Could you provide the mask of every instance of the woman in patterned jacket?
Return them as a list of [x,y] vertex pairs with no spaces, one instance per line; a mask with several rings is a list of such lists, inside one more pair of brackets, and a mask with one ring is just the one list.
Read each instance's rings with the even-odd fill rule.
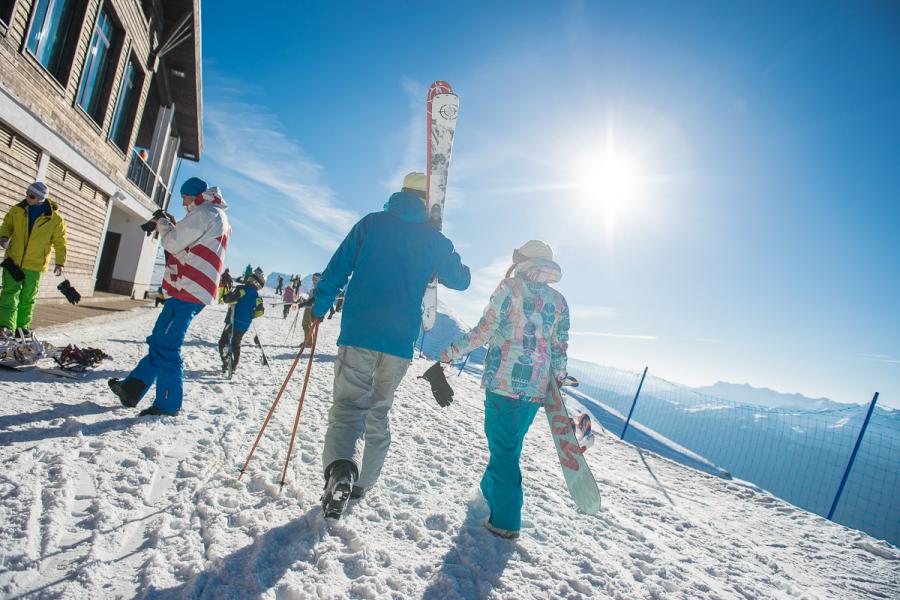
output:
[[443,362],[458,360],[474,349],[488,344],[482,384],[485,390],[485,431],[491,457],[480,485],[491,513],[484,526],[497,536],[517,539],[521,525],[521,510],[523,502],[522,481],[519,462],[524,437],[547,394],[551,378],[560,381],[566,374],[569,311],[564,296],[548,285],[561,280],[561,268],[554,262],[551,248],[543,242],[532,240],[513,252],[513,264],[493,294],[483,316],[476,327],[452,344],[440,355]]

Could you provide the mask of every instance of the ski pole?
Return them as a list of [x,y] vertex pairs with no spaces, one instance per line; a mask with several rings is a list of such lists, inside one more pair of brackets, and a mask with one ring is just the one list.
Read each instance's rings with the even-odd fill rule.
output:
[[300,311],[299,306],[297,312],[290,328],[289,329],[288,336],[286,339],[286,345],[290,346],[291,340],[296,327],[297,321],[300,315]]
[[240,470],[239,480],[241,479],[273,414],[281,398],[305,349],[305,344],[302,344],[282,384],[253,444],[246,460]]
[[229,381],[232,378],[234,369],[234,354],[233,347],[236,310],[233,306],[228,309],[230,318],[228,323],[229,331],[229,336],[227,350],[226,369],[227,373],[226,377]]
[[251,326],[253,330],[254,335],[254,339],[262,354],[263,362],[268,368],[269,366],[270,373],[274,374],[271,364],[267,356],[258,334],[258,331],[255,327],[251,320]]
[[281,479],[279,491],[283,489],[290,459],[295,439],[296,432],[304,402],[314,357],[317,339],[318,327],[319,323],[317,321],[311,333],[312,341],[311,346],[311,350],[300,398],[293,426],[292,433]]
[[467,354],[464,361],[460,367],[459,371],[457,375],[458,376],[460,376],[466,367],[470,356],[471,352]]

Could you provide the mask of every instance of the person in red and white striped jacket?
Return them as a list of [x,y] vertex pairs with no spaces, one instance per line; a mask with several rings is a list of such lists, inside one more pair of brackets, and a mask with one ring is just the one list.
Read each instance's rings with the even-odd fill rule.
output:
[[166,218],[159,219],[156,224],[162,246],[166,252],[166,267],[162,286],[168,298],[147,341],[149,348],[148,353],[124,380],[110,378],[108,385],[124,406],[133,409],[156,382],[156,399],[152,406],[142,411],[140,415],[177,415],[181,407],[183,396],[183,363],[180,350],[187,330],[193,318],[204,306],[215,302],[220,277],[224,267],[223,259],[231,232],[226,212],[227,206],[218,187],[208,188],[205,181],[192,176],[181,187],[182,202],[188,214],[178,223]]

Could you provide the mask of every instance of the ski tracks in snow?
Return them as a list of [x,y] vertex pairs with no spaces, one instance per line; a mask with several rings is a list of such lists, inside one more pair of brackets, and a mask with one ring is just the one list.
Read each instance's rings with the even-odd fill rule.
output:
[[417,359],[398,391],[391,417],[393,444],[379,483],[363,500],[353,500],[341,521],[326,523],[318,504],[322,483],[320,455],[330,401],[338,319],[324,323],[284,490],[278,488],[306,364],[304,356],[243,478],[237,473],[297,349],[282,344],[291,321],[270,315],[256,322],[277,375],[260,365],[258,350],[246,343],[234,379],[222,380],[215,344],[222,326],[223,307],[208,307],[195,319],[185,344],[186,399],[181,417],[142,419],[115,404],[104,378],[125,373],[142,355],[156,312],[145,308],[115,320],[88,320],[51,331],[51,342],[100,346],[116,358],[88,381],[74,383],[36,374],[14,374],[0,389],[17,403],[4,405],[0,417],[0,591],[5,597],[286,598],[784,598],[888,598],[900,596],[900,553],[896,548],[812,515],[749,486],[696,472],[602,434],[587,456],[603,494],[603,508],[592,517],[577,514],[569,498],[545,422],[538,417],[525,440],[522,462],[525,497],[522,538],[515,543],[493,537],[480,524],[489,514],[477,488],[488,456],[483,435],[483,394],[470,375],[450,378],[457,400],[445,410],[436,406],[426,382],[416,379],[430,363]]

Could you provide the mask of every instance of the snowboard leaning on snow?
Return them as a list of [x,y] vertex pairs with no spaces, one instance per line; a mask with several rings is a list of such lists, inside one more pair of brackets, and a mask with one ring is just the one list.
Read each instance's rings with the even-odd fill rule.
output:
[[[457,119],[460,98],[452,92],[451,84],[441,81],[436,81],[431,85],[427,95],[426,126],[427,138],[426,193],[426,221],[440,232],[442,225],[452,145]],[[437,278],[428,283],[423,300],[423,330],[430,331],[435,324],[437,313]]]
[[567,411],[558,386],[554,381],[548,386],[549,392],[544,406],[554,443],[569,492],[580,512],[587,514],[594,514],[599,510],[601,503],[601,496],[596,482],[583,455],[586,448],[579,444],[574,423]]

